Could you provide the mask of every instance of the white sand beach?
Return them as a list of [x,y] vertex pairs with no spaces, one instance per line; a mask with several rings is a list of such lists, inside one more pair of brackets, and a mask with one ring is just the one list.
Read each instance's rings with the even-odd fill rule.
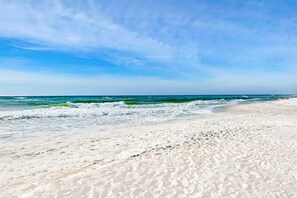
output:
[[269,102],[241,105],[229,107],[222,112],[201,116],[149,125],[136,126],[118,129],[101,133],[86,132],[81,134],[38,138],[27,140],[8,142],[0,145],[0,197],[167,197],[297,197],[297,99],[285,99]]

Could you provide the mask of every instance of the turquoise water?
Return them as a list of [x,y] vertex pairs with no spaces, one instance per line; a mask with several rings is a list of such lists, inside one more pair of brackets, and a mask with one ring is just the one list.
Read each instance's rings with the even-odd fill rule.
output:
[[210,100],[223,100],[227,101],[236,100],[245,100],[242,102],[262,101],[273,100],[285,97],[288,97],[288,95],[198,95],[190,95],[186,96],[33,96],[25,97],[27,96],[11,97],[0,97],[0,109],[10,109],[29,108],[46,107],[61,106],[68,107],[75,106],[75,104],[99,103],[118,102],[122,101],[127,105],[142,105],[151,104],[174,103],[184,103],[191,102],[197,100],[201,100],[205,101]]
[[0,141],[11,141],[19,139],[72,134],[76,133],[93,132],[100,132],[105,130],[119,127],[158,122],[185,118],[189,116],[201,115],[213,113],[215,109],[222,108],[227,106],[264,101],[276,100],[281,98],[290,97],[289,95],[208,95],[203,96],[67,96],[17,97],[0,97]]

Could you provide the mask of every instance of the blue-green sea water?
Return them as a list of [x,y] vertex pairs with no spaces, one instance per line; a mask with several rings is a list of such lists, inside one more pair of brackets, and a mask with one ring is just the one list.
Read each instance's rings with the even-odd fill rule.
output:
[[107,129],[132,125],[160,122],[182,118],[189,116],[208,114],[212,113],[215,109],[222,108],[226,106],[265,101],[276,100],[281,98],[290,97],[289,95],[198,95],[189,95],[187,96],[40,96],[28,97],[24,96],[20,97],[0,97],[0,141],[9,141],[17,139],[57,135],[62,135],[87,132],[99,132]]

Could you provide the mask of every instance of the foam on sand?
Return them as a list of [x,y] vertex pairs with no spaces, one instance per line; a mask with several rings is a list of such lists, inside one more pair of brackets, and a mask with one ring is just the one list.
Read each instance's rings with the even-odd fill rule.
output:
[[97,134],[91,133],[36,139],[32,141],[9,142],[1,144],[0,153],[1,158],[0,191],[2,196],[47,197],[57,196],[62,197],[199,197],[230,197],[234,196],[249,197],[296,197],[297,186],[297,99],[291,99],[257,104],[244,105],[229,108],[226,112],[217,113],[202,117],[150,125],[129,127],[115,130],[111,133]]
[[242,100],[199,100],[183,103],[165,103],[155,104],[127,105],[124,101],[116,102],[93,103],[89,100],[87,101],[91,103],[74,103],[69,102],[63,103],[56,103],[49,105],[44,105],[27,109],[28,108],[12,109],[10,108],[0,111],[0,142],[13,141],[26,138],[32,138],[46,136],[55,136],[66,135],[83,132],[91,129],[92,132],[99,132],[110,129],[127,126],[151,123],[155,123],[182,118],[194,115],[209,114],[214,108],[236,104]]

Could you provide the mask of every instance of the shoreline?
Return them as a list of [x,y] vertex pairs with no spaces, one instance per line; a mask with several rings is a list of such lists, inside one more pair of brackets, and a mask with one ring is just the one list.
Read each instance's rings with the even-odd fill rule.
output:
[[[128,127],[110,130],[100,133],[86,132],[88,133],[52,137],[25,141],[5,143],[1,145],[1,157],[4,161],[0,163],[1,169],[5,171],[1,172],[0,189],[4,196],[36,196],[69,195],[86,197],[94,192],[93,196],[157,196],[168,197],[173,189],[180,189],[175,191],[178,195],[187,194],[191,196],[216,196],[241,195],[268,196],[268,190],[275,193],[283,191],[284,195],[292,195],[297,188],[297,171],[293,169],[297,162],[296,144],[297,126],[297,99],[283,99],[269,102],[238,105],[224,108],[223,111],[214,113],[208,116],[174,120],[147,125]],[[252,188],[253,181],[248,178],[243,178],[244,174],[251,176],[252,171],[258,174],[269,171],[264,165],[273,164],[271,157],[275,157],[278,166],[290,173],[287,178],[279,169],[278,174],[272,173],[255,179],[262,185],[262,189]],[[281,172],[281,182],[272,182],[272,186],[266,187],[263,182],[270,177],[276,179]],[[241,192],[231,187],[237,185],[246,179],[245,185],[250,187]],[[191,179],[183,179],[184,183],[180,183],[186,171],[195,176]],[[236,164],[228,164],[234,157],[237,158],[240,169],[236,170]],[[233,167],[229,169],[220,170],[219,164]],[[281,156],[288,156],[282,160],[290,165],[283,165],[277,157],[282,158]],[[257,157],[257,165],[261,167],[258,171],[253,161]],[[201,178],[207,179],[207,186],[203,186]],[[217,169],[218,178],[214,180],[212,172],[216,173]],[[230,179],[232,176],[233,180],[226,183],[222,178]],[[262,168],[260,156],[264,159]],[[222,158],[212,158],[215,154]],[[165,194],[160,194],[160,189],[164,190]],[[117,186],[112,187],[110,180]],[[134,178],[133,182],[129,182],[129,178]],[[171,174],[176,175],[169,180]],[[273,150],[280,150],[279,154]],[[146,181],[139,181],[144,177]],[[258,156],[257,152],[264,154]],[[270,157],[271,152],[275,155]],[[245,158],[245,163],[241,162]],[[195,183],[191,184],[193,179]]]
[[[88,134],[100,135],[107,136],[112,135],[115,131],[124,130],[141,126],[149,126],[160,125],[168,123],[172,123],[182,121],[189,121],[206,118],[210,118],[214,116],[214,115],[218,113],[227,112],[230,108],[243,105],[256,104],[269,102],[278,101],[276,100],[272,100],[270,101],[259,101],[250,103],[236,104],[232,104],[225,106],[214,107],[211,112],[207,113],[189,115],[178,117],[175,118],[171,120],[159,121],[153,121],[145,123],[137,123],[125,126],[121,126],[121,125],[101,130],[98,131],[94,130],[95,132],[91,132],[92,130],[90,130],[82,132],[75,132],[68,134],[55,135],[51,135],[47,137],[42,136],[30,137],[17,138],[5,141],[6,138],[2,138],[4,139],[0,141],[0,143],[4,144],[9,143],[20,143],[28,141],[43,141],[44,139],[60,137],[76,136]],[[291,98],[287,98],[283,99],[277,99],[280,100],[284,100],[289,99]]]
[[[267,95],[251,96],[235,95],[233,96],[227,95],[225,96],[182,96],[174,98],[174,96],[168,97],[146,97],[134,98],[135,101],[147,101],[148,99],[157,103],[140,105],[128,105],[124,104],[127,98],[113,98],[114,102],[107,102],[91,103],[95,100],[87,97],[79,98],[74,97],[62,98],[51,97],[48,99],[36,97],[35,99],[25,97],[20,99],[5,99],[0,108],[7,105],[13,105],[19,108],[11,111],[7,109],[0,114],[0,122],[2,127],[0,129],[0,142],[31,140],[35,138],[43,137],[78,134],[84,132],[95,132],[112,131],[113,129],[131,127],[139,125],[146,125],[162,123],[167,121],[174,120],[190,119],[195,117],[218,112],[226,106],[240,105],[246,103],[255,103],[268,100],[271,101],[285,97],[280,95]],[[69,103],[64,101],[72,101],[77,105],[67,109],[63,104]],[[166,101],[173,97],[176,101],[181,100],[181,103],[167,103]],[[48,103],[51,108],[46,108],[43,103]],[[31,108],[27,109],[31,103],[34,104]],[[38,103],[43,104],[42,106],[34,106]],[[186,99],[192,99],[188,102],[182,101]],[[160,99],[164,103],[158,103]],[[97,99],[102,101],[102,97]],[[116,101],[121,99],[118,103]]]

